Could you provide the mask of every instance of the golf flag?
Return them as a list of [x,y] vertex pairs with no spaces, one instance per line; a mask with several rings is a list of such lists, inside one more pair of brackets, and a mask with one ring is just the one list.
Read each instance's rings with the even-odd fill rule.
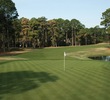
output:
[[64,58],[66,56],[66,52],[64,52]]

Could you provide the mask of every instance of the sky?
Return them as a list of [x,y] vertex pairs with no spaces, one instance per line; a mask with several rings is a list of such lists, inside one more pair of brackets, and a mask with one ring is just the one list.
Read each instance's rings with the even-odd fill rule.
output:
[[110,8],[110,0],[11,0],[14,2],[19,15],[19,18],[23,17],[28,18],[30,19],[34,17],[37,18],[45,16],[48,20],[56,18],[61,18],[70,20],[72,19],[76,19],[78,20],[87,27],[89,28],[91,27],[95,27],[96,25],[100,25],[102,14],[106,9]]

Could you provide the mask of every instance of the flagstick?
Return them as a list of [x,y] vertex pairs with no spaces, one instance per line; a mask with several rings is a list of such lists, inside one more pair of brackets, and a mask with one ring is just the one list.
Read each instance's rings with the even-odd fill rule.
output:
[[65,70],[65,61],[66,53],[64,51],[64,72]]
[[65,55],[64,57],[64,72],[65,70]]

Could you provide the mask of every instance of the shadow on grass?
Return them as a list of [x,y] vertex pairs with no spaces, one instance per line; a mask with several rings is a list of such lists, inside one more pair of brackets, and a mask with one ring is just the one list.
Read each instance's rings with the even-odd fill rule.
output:
[[17,71],[19,72],[14,72],[0,73],[0,95],[9,93],[13,93],[13,94],[25,92],[39,87],[45,83],[50,82],[54,82],[59,79],[58,78],[58,77],[46,72],[41,72],[25,71]]
[[0,97],[0,100],[2,100],[2,97]]

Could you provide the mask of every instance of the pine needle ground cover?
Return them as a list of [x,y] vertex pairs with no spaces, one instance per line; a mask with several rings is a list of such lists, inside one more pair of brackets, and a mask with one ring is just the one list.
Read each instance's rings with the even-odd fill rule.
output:
[[[110,100],[110,62],[95,60],[94,60],[87,58],[87,55],[94,55],[98,54],[93,53],[96,48],[104,48],[107,46],[105,45],[93,45],[89,46],[72,47],[52,48],[36,49],[26,53],[10,56],[7,57],[18,58],[20,59],[1,60],[0,63],[0,100]],[[67,54],[66,59],[66,69],[64,72],[63,65],[64,61],[63,60],[63,56],[64,50]],[[104,53],[109,55],[109,52],[100,51],[100,54],[104,54]],[[80,59],[75,56],[77,55],[81,58],[83,55],[83,58],[85,59]],[[80,52],[83,51],[83,53]]]

